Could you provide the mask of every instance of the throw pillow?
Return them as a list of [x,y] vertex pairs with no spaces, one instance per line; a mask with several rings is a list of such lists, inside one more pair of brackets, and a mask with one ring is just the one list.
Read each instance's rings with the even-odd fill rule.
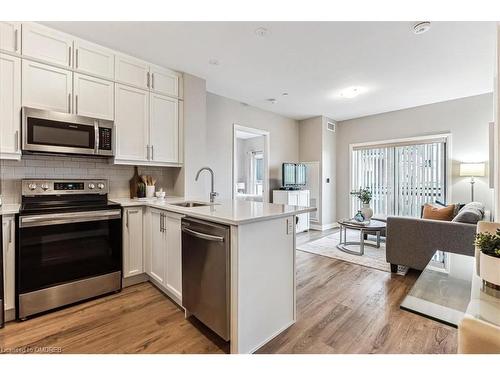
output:
[[436,206],[429,204],[425,204],[423,208],[423,213],[422,218],[427,219],[447,221],[451,221],[454,217],[455,205],[450,205],[443,207]]
[[485,211],[484,205],[478,202],[472,202],[465,205],[458,213],[453,219],[452,221],[457,222],[473,224],[478,224],[476,223],[484,218],[484,209]]

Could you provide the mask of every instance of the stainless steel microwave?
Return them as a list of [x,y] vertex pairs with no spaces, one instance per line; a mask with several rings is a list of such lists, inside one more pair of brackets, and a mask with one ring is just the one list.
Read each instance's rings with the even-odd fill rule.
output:
[[49,153],[103,156],[113,156],[113,131],[114,123],[111,121],[64,113],[37,109],[26,107],[22,107],[22,149],[23,153]]

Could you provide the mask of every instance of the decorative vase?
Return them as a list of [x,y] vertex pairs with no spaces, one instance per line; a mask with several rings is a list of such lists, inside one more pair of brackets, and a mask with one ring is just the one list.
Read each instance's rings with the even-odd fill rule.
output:
[[366,219],[365,218],[361,210],[358,210],[357,214],[354,216],[354,220],[359,221],[357,222],[362,222]]
[[500,258],[494,257],[480,252],[479,276],[484,280],[482,281],[493,285],[488,285],[495,289],[500,290]]
[[373,210],[369,205],[369,203],[363,203],[360,211],[361,211],[366,221],[367,220],[370,221],[373,215]]
[[130,191],[130,198],[133,198],[137,196],[138,187],[138,183],[141,181],[138,172],[138,167],[136,166],[134,166],[134,174],[130,180],[129,179]]

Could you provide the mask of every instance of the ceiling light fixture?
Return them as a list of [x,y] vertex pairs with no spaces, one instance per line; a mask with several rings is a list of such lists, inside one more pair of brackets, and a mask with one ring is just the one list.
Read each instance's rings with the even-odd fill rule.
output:
[[283,96],[288,96],[289,94],[287,92],[283,92],[282,95]]
[[270,31],[267,28],[263,27],[259,27],[254,31],[257,36],[263,38],[268,37],[270,35]]
[[268,101],[268,102],[272,104],[276,104],[277,102],[278,101],[274,98],[265,99]]
[[220,61],[218,59],[212,58],[213,59],[209,59],[209,61],[208,61],[210,65],[212,65],[216,66],[220,65]]
[[354,86],[346,88],[340,92],[340,96],[344,98],[349,98],[347,99],[353,98],[366,91],[366,89],[362,87],[357,86]]
[[431,22],[427,21],[422,21],[424,22],[419,22],[413,25],[413,33],[417,35],[419,35],[424,33],[428,31],[431,27]]

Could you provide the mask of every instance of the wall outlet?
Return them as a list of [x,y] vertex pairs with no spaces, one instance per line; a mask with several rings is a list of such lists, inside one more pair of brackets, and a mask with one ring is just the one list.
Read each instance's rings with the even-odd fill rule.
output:
[[287,234],[293,234],[293,230],[294,220],[292,219],[287,219]]

